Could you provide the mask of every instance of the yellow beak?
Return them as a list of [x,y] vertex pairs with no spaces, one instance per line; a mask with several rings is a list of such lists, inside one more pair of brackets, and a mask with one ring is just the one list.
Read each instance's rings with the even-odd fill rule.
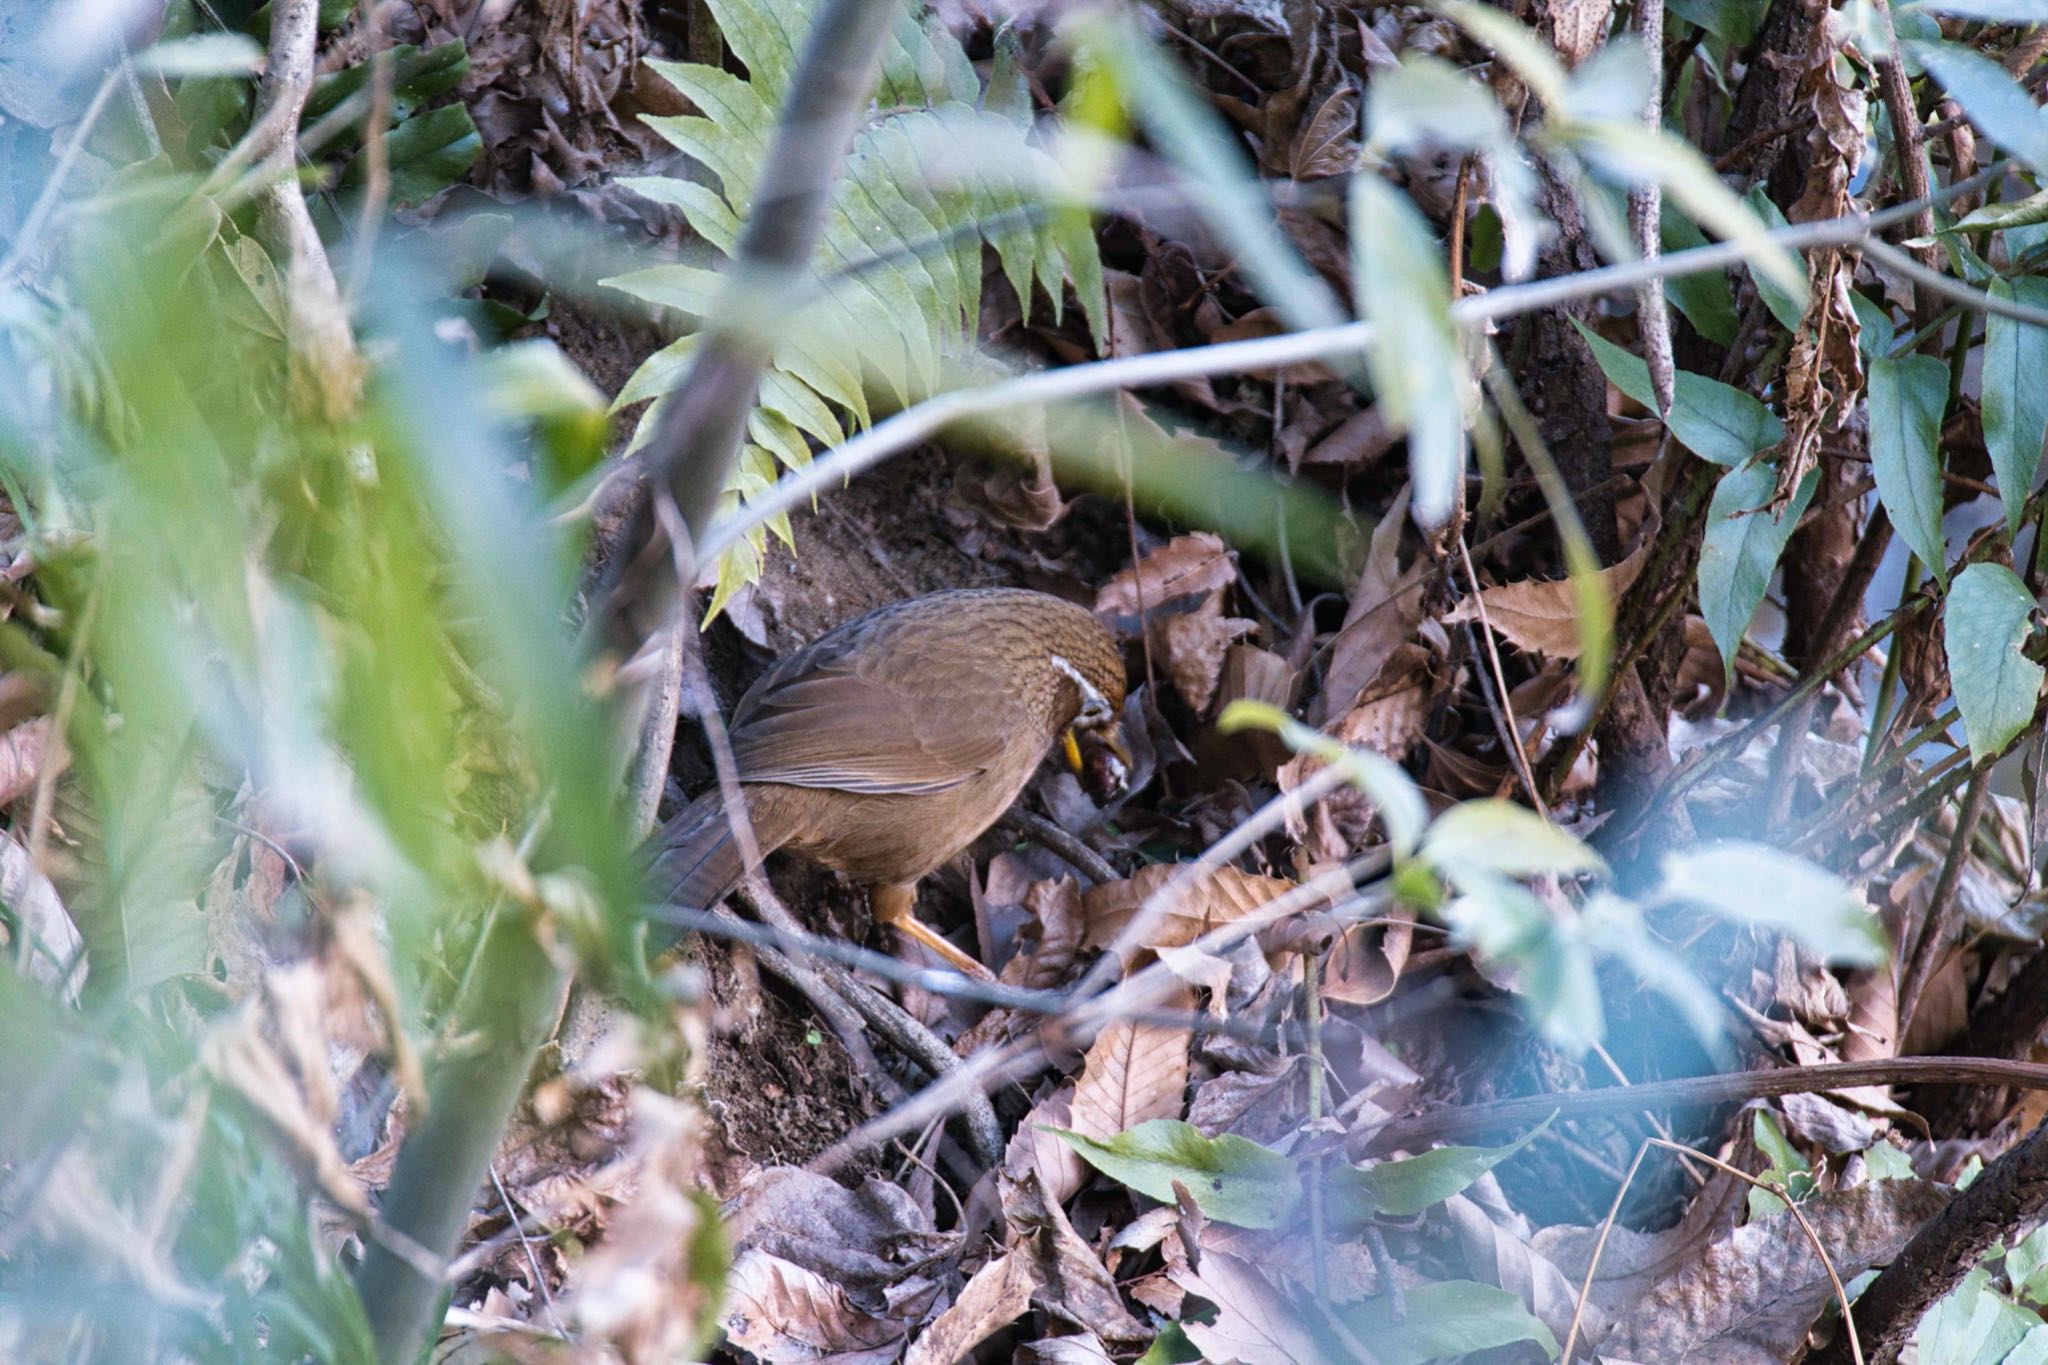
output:
[[1077,775],[1082,772],[1083,762],[1078,742],[1071,727],[1062,731],[1061,740],[1064,757],[1071,771]]

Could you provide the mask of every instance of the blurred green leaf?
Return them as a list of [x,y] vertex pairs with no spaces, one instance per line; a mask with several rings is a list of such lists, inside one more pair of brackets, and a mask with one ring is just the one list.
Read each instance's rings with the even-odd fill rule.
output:
[[[1987,315],[1981,374],[1981,408],[1985,439],[2005,510],[2008,534],[2017,535],[2022,511],[2033,486],[2048,428],[2048,348],[2048,329],[1994,313]],[[2011,281],[1993,280],[1987,288],[1991,297],[2038,308],[2048,308],[2048,279],[2030,275]]]
[[2035,600],[2012,570],[1996,563],[1980,562],[1967,566],[1951,583],[1944,608],[1945,646],[1952,686],[1974,759],[1981,761],[1995,755],[2032,722],[2045,671],[2023,654],[2032,632]]
[[1176,1203],[1173,1183],[1180,1182],[1208,1218],[1241,1227],[1272,1228],[1285,1226],[1293,1219],[1302,1197],[1301,1179],[1294,1160],[1232,1134],[1209,1139],[1187,1123],[1160,1118],[1143,1123],[1104,1141],[1066,1130],[1050,1129],[1097,1169],[1142,1194],[1166,1204]]
[[[416,206],[464,178],[481,152],[481,138],[467,109],[459,103],[423,113],[398,124],[386,134],[390,202],[396,206]],[[360,153],[345,169],[340,182],[348,188],[362,188],[368,176],[368,158]]]
[[1461,895],[1443,904],[1439,913],[1460,942],[1470,945],[1479,956],[1518,975],[1516,987],[1541,1034],[1557,1048],[1575,1056],[1600,1040],[1604,1029],[1604,1014],[1593,949],[1573,919],[1552,912],[1522,885],[1469,866],[1460,880]]
[[[469,69],[466,43],[456,38],[424,50],[413,44],[398,44],[387,50],[393,73],[391,113],[396,120],[408,119],[420,105],[456,90]],[[308,123],[332,110],[338,103],[368,86],[374,71],[374,62],[368,59],[317,78],[308,97],[304,118]]]
[[1972,121],[2000,147],[2032,165],[2037,172],[2048,172],[2048,114],[2035,104],[2032,96],[1997,63],[1961,45],[1943,42],[1908,42],[1904,46],[1962,107]]
[[1432,234],[1409,199],[1373,174],[1353,175],[1349,198],[1354,285],[1359,313],[1376,325],[1367,353],[1374,389],[1392,427],[1407,434],[1414,516],[1425,527],[1441,525],[1456,505],[1466,465],[1466,417],[1473,389],[1456,326],[1451,321],[1449,280]]
[[1530,877],[1547,874],[1604,873],[1607,865],[1589,846],[1547,822],[1532,810],[1501,799],[1466,801],[1450,808],[1431,823],[1421,845],[1421,854],[1454,882],[1474,870],[1507,877]]
[[1768,507],[1775,491],[1777,472],[1773,465],[1757,462],[1730,469],[1718,482],[1708,512],[1697,572],[1701,611],[1722,657],[1726,677],[1733,683],[1733,662],[1749,624],[1768,587],[1785,546],[1811,500],[1818,483],[1818,470],[1808,472],[1788,505],[1774,511]]
[[216,32],[160,42],[138,54],[135,60],[136,69],[174,79],[210,76],[247,76],[261,69],[264,58],[263,49],[246,35]]
[[1948,387],[1948,367],[1941,359],[1921,353],[1900,358],[1877,358],[1868,368],[1869,441],[1877,492],[1901,537],[1940,582],[1947,582],[1946,543],[1942,528],[1942,492],[1937,444]]
[[1881,925],[1862,899],[1846,882],[1819,867],[1766,845],[1739,841],[1723,841],[1692,852],[1672,855],[1664,862],[1661,898],[1691,903],[1733,923],[1755,925],[1781,932],[1831,962],[1867,967],[1884,961],[1887,950]]
[[[1803,256],[1797,259],[1800,275],[1799,288],[1793,289],[1771,273],[1751,268],[1749,272],[1760,296],[1777,322],[1788,331],[1796,333],[1803,319],[1811,286]],[[1778,229],[1789,226],[1783,213],[1769,196],[1764,186],[1753,186],[1743,200],[1770,229]]]
[[1994,1365],[2007,1360],[2028,1334],[2042,1325],[2040,1317],[2009,1302],[1991,1286],[1989,1273],[1981,1267],[1972,1267],[1959,1285],[1929,1309],[1914,1335],[1918,1365]]
[[1272,704],[1240,698],[1230,703],[1216,721],[1218,732],[1226,735],[1248,727],[1276,732],[1293,749],[1342,766],[1350,780],[1375,802],[1396,856],[1405,858],[1415,851],[1428,821],[1427,805],[1412,779],[1395,763],[1374,751],[1346,746],[1292,719]]
[[[1779,1184],[1797,1202],[1809,1197],[1816,1188],[1810,1165],[1783,1133],[1775,1114],[1760,1107],[1753,1112],[1752,1133],[1757,1146],[1769,1164],[1757,1174],[1759,1178]],[[1748,1216],[1751,1222],[1785,1210],[1785,1201],[1775,1193],[1749,1186],[1747,1198]]]

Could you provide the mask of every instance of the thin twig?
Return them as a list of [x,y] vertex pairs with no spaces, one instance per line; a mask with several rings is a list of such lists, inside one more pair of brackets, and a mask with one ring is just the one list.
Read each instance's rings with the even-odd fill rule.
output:
[[1992,762],[1980,764],[1971,776],[1918,937],[1912,951],[1898,991],[1898,1038],[1905,1038],[1920,1000],[1942,948],[1954,932],[1955,893],[1985,802]]
[[1100,886],[1123,880],[1120,873],[1102,856],[1076,836],[1047,819],[1020,807],[1013,807],[998,821],[1060,857]]
[[1562,1122],[1678,1107],[1698,1108],[1786,1094],[1821,1094],[1867,1086],[1949,1084],[1993,1086],[2048,1091],[2048,1064],[1970,1057],[1939,1056],[1882,1059],[1864,1062],[1822,1064],[1720,1074],[1581,1091],[1540,1094],[1467,1106],[1449,1106],[1357,1131],[1349,1142],[1354,1155],[1396,1149],[1415,1150],[1429,1142],[1493,1132],[1525,1130],[1555,1113]]

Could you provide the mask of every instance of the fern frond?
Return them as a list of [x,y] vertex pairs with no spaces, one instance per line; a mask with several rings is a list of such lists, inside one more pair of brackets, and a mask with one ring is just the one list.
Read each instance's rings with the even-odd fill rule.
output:
[[[731,509],[773,484],[779,470],[808,463],[813,440],[828,447],[871,422],[870,397],[893,406],[914,402],[937,386],[949,355],[971,343],[982,306],[982,249],[988,245],[1027,311],[1040,287],[1058,321],[1069,279],[1099,346],[1105,314],[1102,271],[1086,210],[1057,191],[1064,179],[1057,164],[1031,141],[1030,118],[1007,84],[986,100],[966,53],[942,25],[905,13],[896,26],[877,87],[875,115],[857,137],[834,195],[813,267],[814,289],[786,320],[722,508]],[[675,208],[711,248],[730,256],[751,203],[817,0],[711,0],[713,15],[746,76],[695,63],[650,62],[700,113],[647,119],[648,124],[717,182],[713,185],[666,176],[627,180],[634,191]],[[695,330],[718,300],[718,275],[702,265],[670,263],[606,280],[607,284],[683,316],[685,334],[644,362],[619,395],[620,406],[666,395],[679,385],[693,355]],[[760,573],[768,531],[794,545],[786,517],[735,547],[722,564],[707,620]],[[659,402],[641,420],[634,447],[653,431]]]

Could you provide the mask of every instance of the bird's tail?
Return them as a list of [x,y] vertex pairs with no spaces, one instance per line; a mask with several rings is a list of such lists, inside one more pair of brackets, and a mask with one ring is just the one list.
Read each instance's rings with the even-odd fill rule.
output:
[[664,903],[708,910],[734,889],[745,873],[741,854],[719,790],[715,789],[691,803],[662,826],[652,842],[654,857],[649,879],[649,890]]

